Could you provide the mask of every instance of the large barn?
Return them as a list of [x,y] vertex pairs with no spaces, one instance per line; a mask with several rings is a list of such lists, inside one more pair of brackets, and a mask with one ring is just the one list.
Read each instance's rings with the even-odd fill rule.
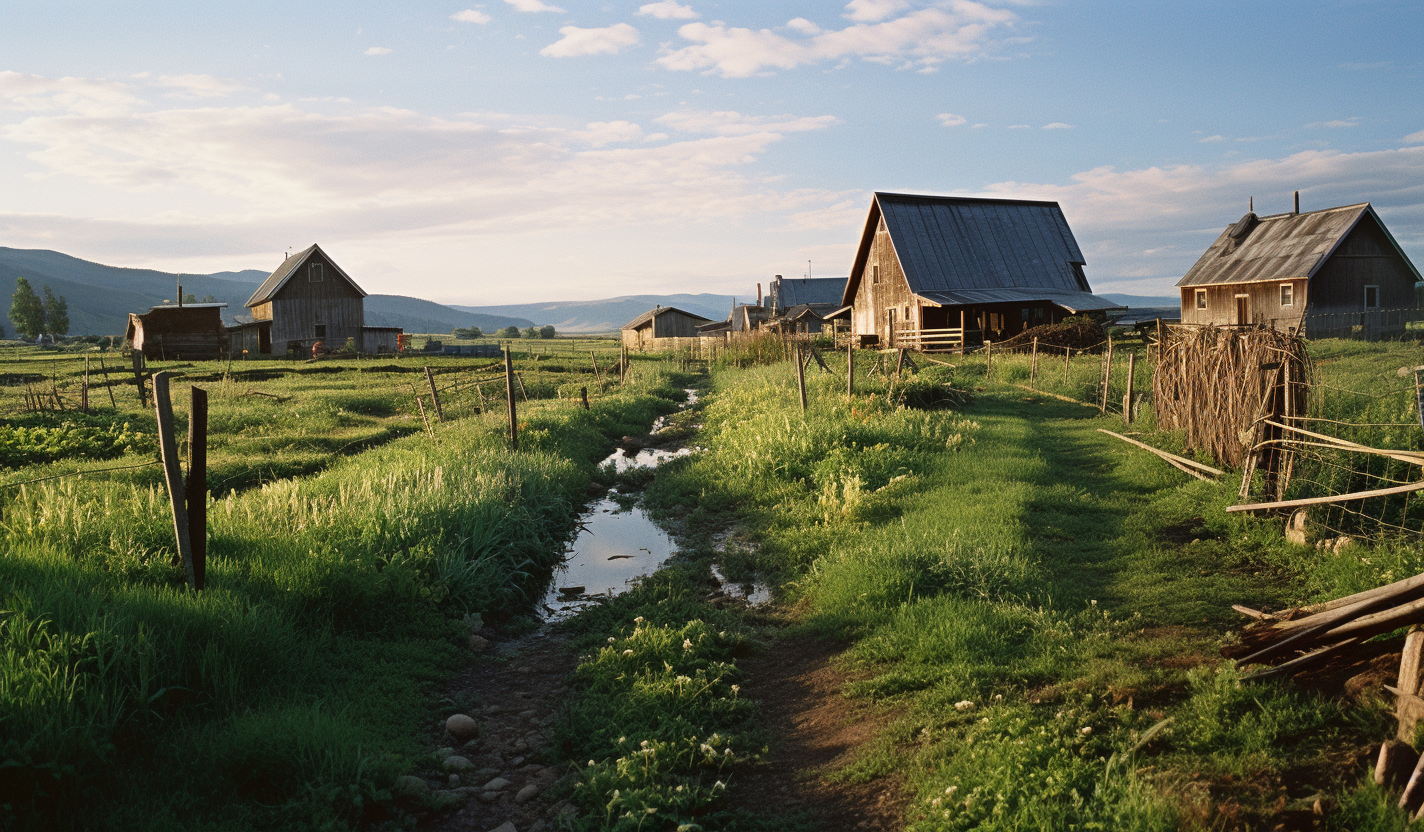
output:
[[289,257],[263,281],[246,304],[255,320],[230,329],[231,347],[233,354],[306,353],[319,343],[327,349],[336,350],[351,345],[358,351],[370,353],[396,351],[400,328],[364,326],[364,291],[318,245],[314,245]]
[[1299,213],[1297,194],[1296,209],[1290,213],[1259,217],[1251,211],[1226,229],[1179,282],[1183,324],[1256,325],[1295,331],[1310,337],[1356,337],[1372,339],[1402,335],[1408,322],[1422,318],[1415,289],[1424,280],[1369,203]]
[[875,193],[841,303],[852,306],[852,333],[865,345],[952,349],[987,340],[1003,340],[1036,325],[1054,323],[1072,314],[1101,312],[1121,306],[1092,294],[1083,270],[1085,260],[1057,202]]

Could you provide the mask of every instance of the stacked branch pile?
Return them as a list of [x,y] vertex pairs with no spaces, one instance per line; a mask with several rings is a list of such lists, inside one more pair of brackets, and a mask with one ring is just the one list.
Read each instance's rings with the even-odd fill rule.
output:
[[1159,429],[1184,431],[1187,449],[1207,451],[1218,463],[1237,468],[1246,462],[1251,448],[1261,440],[1254,432],[1259,419],[1271,415],[1287,419],[1305,412],[1310,366],[1303,339],[1265,328],[1226,328],[1173,326],[1165,331],[1153,380],[1153,401]]

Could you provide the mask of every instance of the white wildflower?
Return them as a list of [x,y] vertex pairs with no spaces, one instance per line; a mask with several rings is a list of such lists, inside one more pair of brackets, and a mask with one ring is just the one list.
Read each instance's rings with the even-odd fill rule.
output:
[[955,709],[960,712],[966,712],[975,708],[975,702],[968,700],[963,700],[958,702],[954,705]]
[[1080,729],[1080,733],[1085,736],[1089,735],[1093,732],[1093,728],[1090,726],[1085,726]]

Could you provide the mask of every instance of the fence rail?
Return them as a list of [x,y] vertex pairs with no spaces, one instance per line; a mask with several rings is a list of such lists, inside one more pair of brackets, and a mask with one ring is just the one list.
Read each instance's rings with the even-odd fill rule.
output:
[[1402,335],[1409,323],[1424,320],[1424,310],[1409,308],[1396,308],[1359,311],[1325,312],[1309,312],[1300,320],[1301,334],[1311,338],[1351,338],[1374,340],[1383,337]]
[[926,352],[940,352],[957,351],[963,349],[965,329],[961,328],[927,329],[911,327],[897,327],[894,334],[894,346],[911,348]]

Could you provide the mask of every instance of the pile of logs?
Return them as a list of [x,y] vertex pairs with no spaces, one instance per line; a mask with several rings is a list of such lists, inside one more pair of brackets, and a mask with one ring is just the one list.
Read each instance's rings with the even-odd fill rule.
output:
[[1271,614],[1236,605],[1234,609],[1258,621],[1242,631],[1242,642],[1222,651],[1243,667],[1250,665],[1258,667],[1241,678],[1245,681],[1292,676],[1373,637],[1407,627],[1411,628],[1405,639],[1396,686],[1383,686],[1396,699],[1397,735],[1380,747],[1374,781],[1387,789],[1400,791],[1399,806],[1419,819],[1424,818],[1424,762],[1414,744],[1417,725],[1424,716],[1424,699],[1421,683],[1424,679],[1424,582],[1424,573],[1378,588],[1317,605]]

